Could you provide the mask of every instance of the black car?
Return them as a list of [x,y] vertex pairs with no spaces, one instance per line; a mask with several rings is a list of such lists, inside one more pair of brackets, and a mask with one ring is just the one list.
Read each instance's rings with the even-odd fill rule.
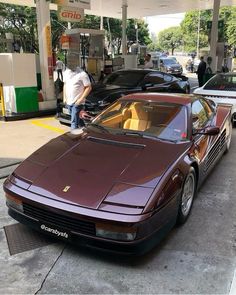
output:
[[[134,69],[130,70],[121,70],[114,72],[107,76],[102,81],[92,85],[92,90],[90,94],[86,99],[85,108],[86,111],[93,116],[101,112],[102,110],[122,96],[132,93],[143,92],[159,92],[182,93],[190,93],[190,87],[188,78],[184,76],[175,76],[160,71],[149,69]],[[57,117],[61,123],[70,123],[70,116],[65,104],[59,101]]]

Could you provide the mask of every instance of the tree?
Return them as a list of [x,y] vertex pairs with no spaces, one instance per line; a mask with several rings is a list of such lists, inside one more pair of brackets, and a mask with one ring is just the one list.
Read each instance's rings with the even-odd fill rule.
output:
[[[3,19],[2,23],[0,23],[0,35],[4,37],[6,32],[10,32],[13,33],[15,40],[19,42],[25,52],[38,52],[38,43],[36,15],[36,9],[29,7],[5,4],[0,4],[0,15]],[[109,43],[110,41],[115,49],[118,55],[120,52],[122,37],[122,24],[121,20],[112,18],[104,18],[104,28],[108,37]],[[128,45],[130,45],[136,41],[136,37],[135,24],[137,23],[138,27],[140,44],[149,44],[151,41],[149,37],[148,26],[143,20],[130,19],[127,23],[127,35]],[[51,21],[52,43],[52,49],[60,48],[60,38],[67,27],[67,22],[58,21],[57,11],[50,11]],[[78,23],[71,24],[73,28],[78,28],[99,29],[100,25],[100,17],[86,14],[84,20]],[[5,50],[4,46],[0,46],[1,51]]]
[[[186,51],[196,51],[197,43],[198,27],[199,15],[199,11],[190,11],[185,14],[185,17],[181,24],[181,28],[183,35],[184,47]],[[219,15],[219,20],[222,21],[224,25],[223,28],[222,36],[219,36],[222,41],[226,42],[230,45],[236,44],[236,27],[235,22],[236,12],[236,8],[232,6],[228,7],[224,7],[220,8]],[[199,42],[199,48],[208,47],[209,45],[209,39],[210,31],[209,24],[212,20],[212,10],[204,10],[200,12],[200,19]]]
[[186,13],[184,19],[181,24],[181,29],[183,33],[183,37],[184,49],[189,52],[196,51],[197,47],[198,34],[199,32],[199,48],[207,47],[208,45],[208,36],[209,34],[208,23],[211,19],[212,18],[212,14],[211,10],[205,10],[200,12],[200,29],[198,33],[199,13],[199,11],[191,11]]
[[180,27],[171,27],[160,32],[158,36],[160,46],[165,50],[169,51],[170,49],[172,55],[174,54],[174,50],[179,47],[182,43],[182,33]]
[[0,4],[0,15],[3,20],[0,26],[0,30],[2,37],[7,33],[12,33],[14,37],[14,42],[18,42],[19,45],[23,47],[24,50],[30,52],[38,50],[38,46],[37,42],[35,21],[36,17],[36,10],[37,9],[23,6],[12,5],[6,4]]

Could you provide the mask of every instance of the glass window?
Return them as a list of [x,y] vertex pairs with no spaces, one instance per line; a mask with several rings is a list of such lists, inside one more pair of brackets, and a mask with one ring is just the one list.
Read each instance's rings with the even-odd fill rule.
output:
[[149,74],[149,75],[145,77],[145,84],[151,83],[152,84],[163,84],[165,82],[164,79],[164,75],[161,73],[154,73],[156,74],[152,73],[154,74]]
[[203,106],[207,114],[208,120],[212,115],[213,113],[212,109],[209,104],[206,100],[200,99],[201,103]]
[[134,72],[136,71],[118,71],[120,72],[115,72],[111,74],[104,78],[103,83],[104,84],[114,85],[128,87],[136,87],[143,79],[145,75],[145,73],[140,71]]
[[172,141],[182,141],[187,139],[187,114],[186,107],[181,105],[171,103],[161,102],[133,101],[118,101],[110,107],[102,112],[92,123],[91,125],[96,124],[101,126],[111,132],[117,132],[123,134],[129,134],[129,132],[134,132],[141,136],[146,136]]
[[236,91],[236,75],[224,74],[218,74],[208,81],[209,82],[205,85],[204,89],[208,90],[212,90],[229,91]]
[[206,124],[208,120],[208,115],[206,111],[200,101],[201,100],[197,100],[193,102],[192,107],[192,119],[193,129],[198,129],[203,128]]
[[162,61],[164,65],[170,65],[175,64],[175,61],[173,59],[169,58],[170,59],[167,58],[165,59],[160,60]]

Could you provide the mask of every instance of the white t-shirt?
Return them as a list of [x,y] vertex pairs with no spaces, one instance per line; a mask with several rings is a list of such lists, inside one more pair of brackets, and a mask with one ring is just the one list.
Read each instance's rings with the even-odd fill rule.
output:
[[150,68],[153,68],[153,62],[151,60],[146,62],[145,61],[144,68],[148,68],[146,69]]
[[[69,69],[67,69],[64,73],[64,87],[66,103],[70,105],[74,104],[79,97],[84,91],[84,87],[90,86],[91,84],[89,77],[86,72],[85,72],[81,69],[76,69],[76,71],[73,71]],[[84,100],[81,104],[85,102],[85,98]]]
[[63,62],[61,60],[57,60],[56,63],[56,70],[62,70],[64,66]]

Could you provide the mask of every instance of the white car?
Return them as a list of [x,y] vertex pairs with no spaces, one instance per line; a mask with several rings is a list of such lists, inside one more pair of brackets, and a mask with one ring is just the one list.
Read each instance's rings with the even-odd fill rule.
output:
[[217,104],[222,103],[227,104],[231,104],[232,106],[231,115],[232,113],[232,121],[235,127],[236,125],[236,73],[230,72],[228,73],[219,73],[215,75],[204,84],[203,86],[196,89],[192,92],[195,94],[204,96],[204,97],[213,101]]

